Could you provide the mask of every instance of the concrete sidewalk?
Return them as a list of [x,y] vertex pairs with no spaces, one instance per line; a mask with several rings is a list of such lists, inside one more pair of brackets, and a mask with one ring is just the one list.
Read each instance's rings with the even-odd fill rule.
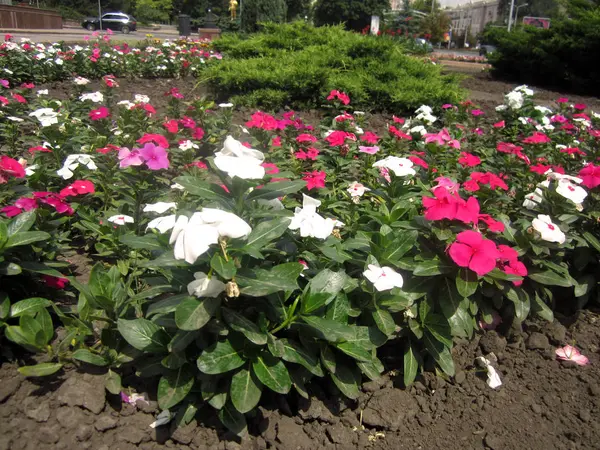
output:
[[[7,33],[12,34],[31,34],[62,35],[66,34],[71,35],[91,35],[91,32],[83,28],[72,28],[55,29],[26,29],[4,28],[0,28],[0,33],[5,34]],[[156,29],[144,27],[139,27],[136,31],[137,33],[150,34],[158,33],[164,35],[179,36],[178,30],[174,29],[164,28]],[[118,31],[113,31],[115,35],[123,34]]]

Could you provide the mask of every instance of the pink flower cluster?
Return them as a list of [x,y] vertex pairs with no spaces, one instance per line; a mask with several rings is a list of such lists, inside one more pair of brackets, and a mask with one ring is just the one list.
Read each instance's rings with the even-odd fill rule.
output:
[[118,156],[121,168],[126,168],[130,166],[139,166],[145,163],[150,170],[168,169],[170,165],[167,152],[165,148],[156,145],[148,141],[142,148],[135,148],[131,150],[124,147],[120,149]]
[[326,99],[330,101],[338,99],[343,105],[349,105],[350,103],[350,98],[346,93],[336,90],[332,90],[328,96]]

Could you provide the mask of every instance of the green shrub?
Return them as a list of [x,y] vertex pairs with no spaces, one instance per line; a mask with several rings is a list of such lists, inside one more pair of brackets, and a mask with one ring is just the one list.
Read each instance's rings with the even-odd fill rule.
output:
[[383,16],[384,11],[388,10],[390,5],[388,0],[317,0],[315,4],[314,13],[315,23],[318,25],[333,25],[343,23],[348,29],[352,29],[358,31],[371,24],[371,15]]
[[489,56],[495,75],[520,82],[592,95],[600,95],[600,86],[597,82],[600,77],[600,68],[592,62],[597,60],[600,55],[600,11],[592,11],[578,19],[553,20],[550,30],[528,27],[515,30],[509,34],[505,29],[492,28],[486,34],[486,40],[496,45],[499,50]]
[[286,18],[287,8],[285,0],[244,0],[243,7],[241,13],[242,28],[246,31],[256,31],[258,28],[258,24],[264,22],[284,22]]
[[417,107],[424,103],[435,105],[457,102],[462,94],[454,77],[442,74],[440,67],[406,55],[403,45],[386,37],[365,36],[345,31],[341,26],[315,28],[303,22],[285,25],[266,24],[262,32],[252,35],[230,34],[215,42],[215,48],[226,55],[219,66],[208,70],[203,80],[223,99],[234,97],[237,104],[277,110],[285,106],[310,108],[320,105],[324,97],[333,89],[343,90],[349,94],[355,107],[368,110],[388,110],[401,111]]

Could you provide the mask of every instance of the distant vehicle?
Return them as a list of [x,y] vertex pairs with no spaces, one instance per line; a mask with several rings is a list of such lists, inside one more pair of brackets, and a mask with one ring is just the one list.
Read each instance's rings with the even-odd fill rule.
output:
[[133,16],[120,12],[112,12],[102,15],[101,21],[96,17],[87,17],[82,22],[82,27],[90,31],[94,31],[100,29],[100,24],[103,30],[110,29],[113,31],[120,31],[127,34],[131,31],[135,31],[137,27],[137,21]]
[[479,55],[481,56],[485,56],[494,52],[497,50],[495,46],[493,45],[481,45],[479,49]]
[[421,38],[415,38],[415,40],[416,44],[421,46],[425,47],[426,51],[429,52],[433,52],[433,46],[428,40]]

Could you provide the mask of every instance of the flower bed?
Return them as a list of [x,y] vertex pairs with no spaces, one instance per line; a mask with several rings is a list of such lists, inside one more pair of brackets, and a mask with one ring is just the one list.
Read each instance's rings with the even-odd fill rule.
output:
[[12,86],[35,81],[36,83],[69,79],[75,74],[90,78],[100,78],[107,74],[123,77],[170,78],[197,75],[212,60],[221,60],[221,55],[210,50],[208,40],[196,40],[180,39],[172,41],[148,39],[132,47],[126,43],[111,45],[111,33],[102,35],[96,31],[94,40],[83,45],[69,45],[62,43],[45,44],[32,42],[24,37],[20,43],[14,42],[11,35],[5,35],[5,40],[0,47],[0,80]]
[[[404,356],[403,381],[409,386],[420,371],[435,364],[448,378],[456,375],[451,352],[454,338],[469,338],[480,329],[494,328],[500,320],[521,322],[531,314],[552,320],[553,309],[565,301],[581,306],[598,297],[599,208],[598,115],[560,98],[552,110],[532,104],[533,91],[524,86],[514,89],[497,109],[502,120],[487,121],[485,112],[469,102],[434,109],[423,104],[408,118],[392,116],[385,129],[371,129],[368,115],[351,109],[352,98],[339,90],[328,94],[329,112],[319,128],[308,125],[292,110],[279,117],[256,111],[242,128],[231,126],[231,105],[184,98],[178,90],[166,92],[170,105],[160,115],[145,95],[116,103],[113,99],[119,80],[105,76],[102,92],[86,92],[81,80],[74,84],[72,98],[60,102],[28,85],[2,96],[0,131],[5,153],[0,163],[4,220],[0,224],[4,297],[0,310],[7,338],[29,350],[47,354],[48,362],[19,369],[30,376],[56,373],[66,361],[108,367],[107,390],[132,396],[118,373],[132,367],[140,376],[159,377],[157,397],[162,412],[156,426],[176,419],[178,424],[190,422],[202,400],[214,407],[224,425],[237,434],[246,433],[245,414],[254,410],[265,390],[307,396],[306,383],[315,377],[327,377],[348,398],[357,398],[362,380],[377,379],[385,368],[376,350],[388,341]],[[101,261],[93,267],[88,284],[80,283],[56,257],[72,246],[80,247]],[[77,297],[76,305],[58,306],[45,298],[55,288]],[[47,350],[54,333],[48,307],[65,324],[66,336]],[[493,389],[500,384],[491,359],[481,361]],[[584,365],[587,361],[567,346],[557,356]],[[23,152],[23,135],[30,147]]]

